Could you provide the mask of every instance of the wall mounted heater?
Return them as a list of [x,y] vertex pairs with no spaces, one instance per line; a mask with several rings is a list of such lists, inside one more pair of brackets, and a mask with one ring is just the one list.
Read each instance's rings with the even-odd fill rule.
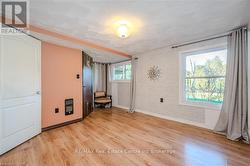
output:
[[74,110],[73,104],[74,106],[73,101],[73,99],[65,99],[65,115],[69,115],[73,114]]

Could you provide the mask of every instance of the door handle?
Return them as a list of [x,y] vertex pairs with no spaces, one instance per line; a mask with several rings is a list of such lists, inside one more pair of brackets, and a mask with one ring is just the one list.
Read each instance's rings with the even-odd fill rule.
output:
[[40,91],[37,91],[36,94],[39,95],[40,95]]

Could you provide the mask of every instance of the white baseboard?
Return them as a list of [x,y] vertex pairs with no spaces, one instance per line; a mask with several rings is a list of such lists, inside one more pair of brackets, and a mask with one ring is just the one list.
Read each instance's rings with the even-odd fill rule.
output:
[[[147,111],[136,109],[135,113],[136,112],[138,112],[152,116],[164,119],[169,120],[175,121],[180,123],[187,124],[203,128],[209,129],[211,130],[212,128],[208,125],[207,125],[204,123],[200,123],[191,121],[178,118],[176,118],[165,115],[157,113],[155,113]],[[114,105],[114,107],[117,107],[125,110],[126,112],[129,108],[124,106],[118,105]]]
[[143,111],[143,110],[136,109],[136,112],[144,113],[145,114],[160,118],[168,120],[170,120],[182,123],[191,125],[203,128],[210,129],[210,128],[205,125],[206,124],[191,121],[177,118],[171,117],[166,115],[158,114],[160,113],[155,113],[147,111]]
[[124,106],[118,105],[113,105],[113,107],[116,107],[127,110],[130,108]]

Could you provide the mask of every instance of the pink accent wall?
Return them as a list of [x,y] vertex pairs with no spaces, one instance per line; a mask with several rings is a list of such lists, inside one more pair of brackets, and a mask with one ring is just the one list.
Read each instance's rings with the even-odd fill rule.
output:
[[[81,50],[73,49],[52,44],[46,42],[42,42],[42,62],[41,60],[42,71],[42,128],[48,127],[54,125],[81,118],[82,116],[82,54]],[[68,98],[74,98],[74,114],[65,116],[64,104],[64,100]],[[55,113],[55,108],[59,108],[59,113]],[[80,74],[80,79],[75,78],[77,74]]]

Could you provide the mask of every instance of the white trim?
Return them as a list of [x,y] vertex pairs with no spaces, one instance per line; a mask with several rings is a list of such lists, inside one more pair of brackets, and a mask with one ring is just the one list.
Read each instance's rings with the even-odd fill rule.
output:
[[196,55],[210,52],[218,51],[222,50],[227,49],[227,48],[226,44],[219,44],[221,45],[216,45],[205,47],[200,47],[195,49],[183,51],[180,52],[181,55],[188,56]]
[[[209,118],[211,117],[211,113],[214,115],[212,115],[213,119],[215,117],[213,111],[214,110],[205,110],[205,121],[204,123],[193,122],[193,121],[177,118],[172,117],[165,115],[157,113],[155,113],[151,112],[138,109],[136,109],[135,112],[139,112],[144,114],[156,117],[168,120],[170,120],[185,124],[189,124],[190,125],[199,127],[211,130],[213,130],[214,124],[215,126],[214,121],[211,125],[210,119],[208,119]],[[124,106],[119,105],[114,105],[114,107],[120,108],[124,110],[122,111],[128,111],[129,108]],[[210,116],[207,119],[207,116],[206,114],[210,114]]]
[[198,103],[192,102],[187,102],[181,101],[180,100],[179,105],[189,106],[201,108],[209,109],[217,111],[220,111],[222,106],[223,105],[215,105],[204,103],[196,102]]
[[183,50],[179,51],[179,55],[181,55],[194,52],[200,52],[204,50],[210,50],[222,48],[227,48],[227,42],[220,42],[222,43],[212,44],[211,44],[203,46],[193,46],[196,48],[185,49],[181,49]]
[[185,105],[202,108],[220,110],[222,105],[215,105],[203,102],[194,102],[186,101],[184,93],[183,93],[185,89],[184,78],[185,69],[186,69],[185,57],[189,56],[193,54],[198,54],[211,51],[222,50],[227,48],[225,43],[221,43],[223,44],[212,45],[204,47],[198,47],[200,48],[190,50],[182,51],[179,52],[179,104],[181,105]]
[[127,107],[119,105],[113,105],[113,107],[122,108],[120,109],[125,109],[126,111],[130,108],[128,107]]
[[112,64],[112,66],[118,66],[122,65],[131,64],[131,60],[127,61],[126,61],[118,63]]
[[203,128],[210,129],[206,124],[202,123],[195,122],[191,121],[178,118],[176,118],[165,115],[157,113],[149,112],[150,111],[145,111],[137,109],[136,108],[136,112],[144,113],[145,114],[156,117],[168,120],[170,120],[185,124],[187,124]]
[[113,80],[110,82],[115,83],[131,83],[131,80]]

